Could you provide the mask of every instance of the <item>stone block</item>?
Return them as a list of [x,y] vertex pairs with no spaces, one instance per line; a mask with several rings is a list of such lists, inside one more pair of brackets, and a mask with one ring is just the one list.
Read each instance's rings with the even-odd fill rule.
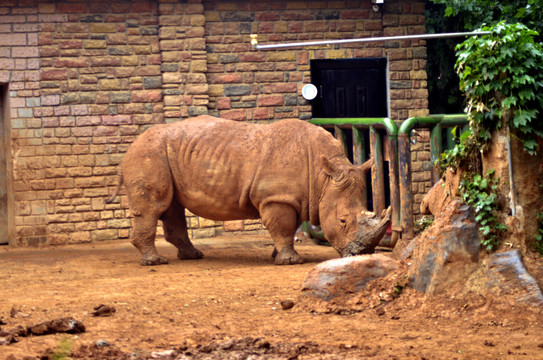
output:
[[371,281],[385,276],[398,268],[397,261],[383,254],[373,254],[371,255],[362,255],[337,259],[329,260],[319,264],[310,271],[302,286],[302,292],[308,295],[328,301],[338,296],[357,292],[365,288],[367,284]]
[[90,29],[91,33],[113,33],[117,32],[117,25],[114,23],[91,23],[90,25]]
[[107,46],[107,44],[105,40],[84,40],[83,43],[84,48],[87,49],[105,49]]
[[97,230],[91,231],[91,240],[94,241],[114,240],[118,238],[118,230],[116,229],[103,229],[101,230]]

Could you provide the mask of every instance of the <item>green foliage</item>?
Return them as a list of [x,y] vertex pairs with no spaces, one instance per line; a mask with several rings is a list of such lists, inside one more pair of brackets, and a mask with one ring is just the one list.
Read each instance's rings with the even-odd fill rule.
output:
[[423,216],[418,220],[416,221],[415,226],[417,232],[422,232],[426,230],[433,222],[433,216],[425,216],[427,215]]
[[455,127],[453,130],[453,135],[457,143],[456,146],[451,149],[446,150],[441,154],[439,163],[440,167],[440,174],[443,174],[446,169],[450,167],[455,169],[462,168],[467,171],[478,173],[481,173],[481,162],[479,154],[482,149],[484,149],[485,143],[480,140],[482,139],[475,137],[470,129],[464,132],[458,137],[456,133],[458,129]]
[[[433,33],[456,32],[477,29],[484,26],[495,24],[503,20],[509,23],[521,23],[540,34],[534,37],[536,42],[543,42],[543,0],[505,0],[501,1],[489,0],[431,0],[426,2],[426,33]],[[455,54],[454,49],[459,42],[460,38],[427,40],[428,51],[427,64],[429,99],[429,108],[431,113],[456,113],[462,110],[462,97],[458,90],[459,81],[454,69]]]
[[481,243],[489,252],[494,250],[500,245],[500,235],[508,229],[504,224],[499,221],[498,214],[499,210],[498,201],[498,197],[496,192],[498,180],[494,178],[494,172],[492,169],[485,177],[471,172],[465,173],[460,183],[459,191],[463,201],[472,207],[475,212],[476,220],[480,226],[479,230],[481,237]]
[[543,123],[537,119],[543,112],[543,46],[533,40],[538,33],[521,24],[508,24],[501,22],[494,27],[482,27],[482,31],[491,31],[489,35],[470,37],[457,47],[457,58],[456,66],[460,79],[460,88],[465,94],[468,102],[467,110],[471,126],[475,136],[484,140],[488,140],[492,131],[502,126],[504,117],[509,119],[507,125],[522,137],[525,150],[532,154],[537,153],[537,143],[535,138],[543,136]]
[[537,215],[538,225],[538,232],[536,236],[535,246],[535,250],[540,254],[543,255],[543,212],[539,212]]
[[528,27],[539,32],[543,29],[543,3],[539,0],[507,0],[503,1],[489,0],[432,0],[432,2],[445,5],[445,17],[462,18],[466,30],[473,30],[485,25],[494,24],[500,21],[506,21],[510,23],[523,23]]

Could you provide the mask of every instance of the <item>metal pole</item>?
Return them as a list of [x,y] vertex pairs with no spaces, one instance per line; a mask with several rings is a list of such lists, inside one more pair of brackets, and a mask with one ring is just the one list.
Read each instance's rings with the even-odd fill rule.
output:
[[482,31],[478,32],[463,32],[451,33],[429,34],[408,35],[381,37],[364,38],[344,39],[336,39],[299,42],[284,43],[264,44],[262,45],[258,44],[257,34],[251,34],[251,44],[255,50],[262,50],[286,48],[290,48],[312,46],[343,44],[373,42],[380,42],[398,40],[408,40],[427,39],[444,38],[459,37],[472,36],[487,35],[491,33],[487,31]]

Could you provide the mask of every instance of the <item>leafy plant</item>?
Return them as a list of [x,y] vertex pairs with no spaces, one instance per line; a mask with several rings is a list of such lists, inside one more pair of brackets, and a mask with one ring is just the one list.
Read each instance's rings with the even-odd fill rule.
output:
[[538,31],[543,30],[543,3],[539,0],[502,0],[498,1],[494,0],[432,0],[433,3],[446,5],[445,16],[461,19],[466,29],[471,30],[478,28],[485,24],[492,24],[502,20],[512,23],[517,22],[525,24],[529,27]]
[[538,116],[543,113],[543,46],[533,40],[539,34],[522,24],[507,24],[503,21],[492,27],[483,27],[481,31],[490,31],[488,35],[470,37],[458,46],[456,67],[460,78],[460,87],[467,99],[467,111],[473,134],[483,141],[488,141],[492,132],[505,124],[517,134],[524,145],[524,149],[533,155],[538,151],[536,137],[543,137],[543,122],[538,121]]
[[481,243],[489,252],[494,250],[500,245],[500,235],[508,229],[504,224],[500,222],[498,217],[499,209],[497,192],[496,192],[498,180],[494,178],[494,172],[492,169],[485,177],[469,172],[465,173],[460,183],[460,193],[462,200],[472,207],[475,212],[476,220],[480,226],[479,230],[481,237]]
[[486,142],[474,136],[471,130],[465,130],[460,136],[456,135],[458,130],[456,126],[452,131],[452,134],[457,144],[451,149],[445,150],[440,156],[439,166],[441,175],[447,168],[451,167],[455,169],[462,168],[467,171],[470,171],[480,173],[482,168],[480,157],[480,151],[485,148]]
[[422,216],[419,220],[416,221],[415,226],[417,232],[422,232],[426,230],[433,222],[433,216],[429,216],[425,215],[426,216]]
[[535,250],[540,254],[543,255],[543,212],[539,212],[537,215],[538,227],[538,232],[536,236],[535,246]]

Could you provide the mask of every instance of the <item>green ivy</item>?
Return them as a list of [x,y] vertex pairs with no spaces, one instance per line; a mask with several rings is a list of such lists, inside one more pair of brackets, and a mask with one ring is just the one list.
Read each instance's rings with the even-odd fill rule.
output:
[[494,172],[492,169],[485,177],[471,172],[465,173],[460,183],[459,191],[460,195],[464,202],[471,206],[475,213],[475,219],[480,226],[479,231],[481,238],[481,243],[489,252],[494,250],[500,245],[500,237],[507,228],[504,224],[500,222],[498,217],[499,209],[497,192],[496,192],[498,180],[494,178]]
[[[484,27],[480,30],[492,32],[487,35],[471,37],[457,46],[457,57],[456,68],[460,78],[460,87],[467,99],[467,112],[474,135],[484,141],[489,141],[491,132],[503,125],[507,125],[520,137],[526,151],[533,155],[538,151],[536,137],[543,137],[543,123],[537,119],[543,114],[543,46],[533,40],[539,34],[522,24],[508,24],[501,22],[492,27]],[[502,123],[504,118],[508,119],[507,124]]]
[[465,130],[459,137],[456,133],[458,130],[456,126],[452,131],[452,134],[456,142],[456,146],[451,149],[445,150],[440,156],[439,167],[440,165],[440,174],[443,174],[446,169],[450,167],[456,169],[461,168],[467,171],[478,173],[481,172],[482,167],[479,154],[480,154],[480,150],[484,149],[486,143],[474,136],[471,130]]
[[415,222],[415,229],[417,233],[423,232],[424,231],[429,227],[432,225],[434,219],[433,216],[430,216],[427,215],[423,216]]

